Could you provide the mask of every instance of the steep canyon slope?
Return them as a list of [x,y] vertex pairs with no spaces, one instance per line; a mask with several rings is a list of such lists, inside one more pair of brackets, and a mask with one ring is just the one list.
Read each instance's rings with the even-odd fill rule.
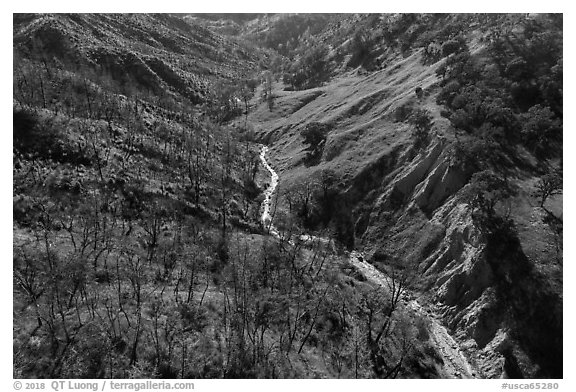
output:
[[[331,204],[332,213],[322,210],[322,198],[318,196],[317,217],[307,216],[310,229],[328,227],[337,235],[345,237],[344,246],[363,250],[369,262],[383,271],[400,268],[412,270],[419,277],[413,283],[413,290],[455,337],[482,377],[557,377],[561,375],[562,339],[562,280],[561,233],[549,220],[561,221],[562,195],[550,197],[542,209],[533,193],[543,168],[558,162],[535,157],[533,152],[521,145],[506,147],[498,161],[513,195],[495,202],[495,210],[511,222],[513,229],[485,229],[478,222],[468,196],[474,186],[471,174],[458,155],[460,146],[474,142],[469,133],[455,127],[437,101],[443,89],[442,77],[435,72],[447,58],[425,64],[423,48],[404,55],[389,55],[378,70],[366,71],[362,67],[337,73],[330,81],[314,88],[291,92],[281,81],[274,86],[274,106],[259,105],[250,116],[258,137],[270,145],[269,157],[280,176],[279,190],[288,198],[279,201],[278,209],[293,210],[294,189],[330,188],[338,202]],[[430,117],[429,140],[425,148],[415,149],[412,133],[414,126],[408,119],[410,111],[425,109]],[[302,130],[315,123],[330,124],[319,156],[310,159],[311,149],[304,143]],[[477,41],[478,31],[468,36],[478,62],[487,62],[487,45]],[[343,214],[352,229],[342,234],[338,220]],[[471,159],[481,161],[479,154]]]
[[326,14],[187,14],[14,14],[13,153],[14,376],[20,378],[255,378],[434,378],[562,378],[562,15]]

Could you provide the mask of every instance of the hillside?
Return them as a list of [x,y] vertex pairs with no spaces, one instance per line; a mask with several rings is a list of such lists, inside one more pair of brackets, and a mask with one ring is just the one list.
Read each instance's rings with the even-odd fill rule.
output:
[[[562,315],[562,195],[550,196],[541,207],[535,193],[545,173],[557,171],[561,162],[561,132],[541,143],[549,143],[540,151],[525,133],[520,141],[513,131],[527,128],[524,101],[514,103],[515,97],[504,97],[507,91],[482,92],[486,96],[498,94],[502,110],[509,110],[510,120],[484,120],[479,130],[461,126],[442,98],[460,76],[453,71],[452,79],[437,72],[458,59],[454,55],[428,60],[428,47],[385,53],[377,70],[358,68],[341,71],[320,86],[296,92],[281,82],[275,85],[273,109],[261,104],[252,115],[252,121],[261,138],[270,144],[273,163],[280,176],[280,211],[296,211],[300,221],[311,230],[329,230],[347,246],[362,249],[371,263],[385,271],[393,265],[417,270],[421,277],[414,287],[417,292],[426,292],[425,299],[459,339],[471,359],[489,377],[551,375],[560,370]],[[482,169],[504,178],[506,190],[487,212],[497,226],[485,227],[470,205],[470,192],[477,192],[470,183]],[[484,23],[470,22],[471,28],[464,39],[480,72],[493,71],[495,39],[482,38],[493,34]],[[303,141],[303,131],[318,123],[328,125],[318,152]],[[429,136],[418,150],[415,126],[411,113],[426,112]],[[515,41],[516,57],[522,50],[521,35],[533,21],[507,21]],[[509,66],[501,73],[502,86],[515,84],[506,80]],[[499,128],[486,132],[490,121]],[[544,60],[556,65],[554,56]],[[514,61],[521,62],[512,54],[505,54]]]
[[13,30],[14,378],[562,378],[562,15],[406,14],[383,15],[321,14],[197,14],[183,15],[111,14],[33,15],[15,14]]

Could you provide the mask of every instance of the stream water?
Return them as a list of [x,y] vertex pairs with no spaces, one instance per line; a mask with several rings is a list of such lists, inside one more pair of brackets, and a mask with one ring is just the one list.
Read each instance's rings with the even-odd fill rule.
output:
[[[405,306],[413,311],[419,316],[429,320],[430,341],[435,346],[443,361],[444,376],[448,378],[475,378],[477,374],[466,358],[458,344],[442,324],[439,317],[427,310],[416,300],[410,299],[408,295],[403,295],[403,301]],[[280,234],[272,222],[273,218],[271,211],[272,198],[279,182],[279,176],[266,160],[267,146],[262,146],[260,157],[262,164],[268,171],[271,177],[270,184],[264,192],[265,198],[262,204],[261,222],[269,234],[279,238]],[[348,254],[349,260],[367,279],[385,288],[389,287],[387,281],[389,277],[369,263],[365,261],[365,257],[360,251],[353,251]],[[329,244],[330,240],[306,234],[299,237],[299,241],[308,242],[318,240]]]
[[277,187],[279,178],[278,175],[269,164],[266,159],[266,154],[268,150],[268,146],[262,146],[260,154],[260,160],[262,164],[269,172],[271,177],[270,184],[264,192],[265,199],[262,204],[262,208],[261,221],[263,225],[268,231],[271,234],[278,237],[279,233],[272,223],[271,206],[272,201],[272,197]]

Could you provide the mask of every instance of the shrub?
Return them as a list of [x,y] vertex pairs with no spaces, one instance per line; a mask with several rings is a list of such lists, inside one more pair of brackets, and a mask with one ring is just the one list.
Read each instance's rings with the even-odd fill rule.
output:
[[437,104],[444,104],[451,108],[452,103],[454,99],[458,94],[458,93],[461,88],[461,84],[456,80],[452,80],[445,85],[440,92],[437,97]]
[[562,189],[563,185],[562,176],[558,173],[554,172],[552,173],[548,173],[543,176],[539,180],[536,185],[536,189],[533,195],[540,199],[540,207],[544,208],[544,204],[548,197],[562,193]]
[[324,146],[328,132],[331,130],[332,126],[329,124],[314,122],[307,125],[300,133],[303,138],[303,142],[309,146],[305,149],[308,151],[307,158],[308,160],[312,160],[320,157],[323,151]]
[[433,124],[432,122],[432,118],[428,111],[424,109],[417,109],[408,117],[408,122],[414,126],[415,128],[412,134],[412,138],[414,143],[414,147],[417,151],[427,146],[430,140],[430,131]]
[[562,125],[560,120],[556,118],[554,114],[548,106],[536,105],[527,110],[529,111],[520,115],[522,122],[522,128],[521,132],[524,140],[527,145],[532,148],[535,153],[544,153],[551,141],[557,138],[561,135]]
[[350,67],[356,67],[363,64],[369,60],[370,51],[370,47],[371,43],[368,34],[358,31],[354,36],[351,42],[351,50],[352,54],[350,59],[347,65]]
[[423,90],[420,86],[415,89],[415,93],[418,99],[421,99],[423,96]]
[[457,39],[453,39],[446,41],[442,44],[442,57],[446,57],[452,54],[461,52],[462,51],[466,48],[466,45],[464,40],[461,36]]
[[400,122],[404,121],[409,118],[410,114],[411,114],[413,109],[411,105],[407,103],[402,105],[395,109],[394,114],[394,118],[396,122]]
[[496,213],[495,206],[500,202],[512,196],[513,192],[509,187],[507,182],[490,170],[485,170],[476,173],[472,176],[471,180],[464,193],[464,197],[468,201],[469,207],[473,210],[472,217],[475,224],[480,230],[485,232],[490,233],[500,230],[504,227],[509,225],[509,221]]
[[51,159],[57,162],[66,163],[81,164],[87,166],[91,166],[91,159],[85,154],[85,150],[78,150],[74,144],[61,129],[57,125],[58,117],[54,116],[48,118],[44,118],[30,110],[13,110],[13,137],[14,149],[22,154],[28,154],[34,157],[42,159]]
[[306,50],[298,61],[293,63],[283,76],[283,82],[292,86],[292,90],[302,90],[320,86],[329,78],[328,65],[327,57],[328,53],[328,48],[321,43]]

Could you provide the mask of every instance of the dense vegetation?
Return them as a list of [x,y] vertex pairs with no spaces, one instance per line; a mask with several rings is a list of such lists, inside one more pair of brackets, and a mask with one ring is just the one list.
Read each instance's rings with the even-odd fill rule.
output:
[[[440,139],[447,144],[449,168],[446,173],[455,178],[446,197],[466,204],[475,227],[481,232],[490,266],[498,282],[498,310],[513,317],[508,321],[515,344],[505,352],[509,375],[561,376],[562,283],[555,277],[562,268],[561,245],[562,222],[561,209],[553,213],[545,203],[551,195],[562,193],[563,60],[562,15],[486,15],[402,14],[398,15],[333,15],[319,33],[310,39],[303,35],[298,48],[282,56],[294,56],[295,62],[270,61],[270,69],[282,78],[286,90],[316,89],[322,93],[329,90],[326,86],[338,77],[354,86],[353,78],[365,75],[381,81],[376,75],[393,74],[395,69],[389,65],[419,56],[423,66],[436,70],[437,83],[415,90],[416,98],[396,108],[391,116],[397,124],[407,124],[411,144],[402,159],[407,165],[430,153],[428,146],[437,146]],[[385,206],[368,204],[396,157],[392,154],[353,178],[332,162],[336,154],[327,147],[333,134],[344,134],[352,125],[339,117],[330,125],[335,130],[327,132],[315,117],[314,122],[307,122],[298,130],[304,153],[302,164],[316,169],[313,178],[303,178],[285,192],[286,203],[295,220],[309,230],[328,231],[346,247],[358,244],[358,227],[368,220],[379,228],[377,240],[385,250],[398,240],[399,234],[417,214],[406,193],[392,191]],[[520,242],[523,219],[526,197],[534,209],[535,225],[545,223],[546,234],[553,233],[555,251],[542,250],[542,256],[527,255],[532,245]],[[530,357],[517,363],[515,357],[520,350]],[[362,113],[350,110],[347,115],[359,120]],[[432,214],[426,207],[419,206],[424,214]],[[553,305],[548,310],[542,305],[547,302]],[[370,111],[371,121],[379,115]],[[337,173],[325,167],[337,168]]]
[[[18,378],[101,378],[302,377],[319,376],[365,377],[434,376],[436,371],[426,352],[432,351],[423,319],[400,307],[399,299],[406,287],[407,271],[391,277],[389,290],[372,286],[332,249],[319,241],[306,244],[288,239],[286,232],[279,240],[265,235],[258,218],[264,177],[259,168],[259,146],[250,142],[247,127],[229,126],[228,120],[248,118],[249,102],[259,85],[251,75],[253,64],[244,58],[242,46],[217,46],[222,38],[174,16],[70,15],[15,15],[13,112],[14,310],[14,376]],[[325,192],[324,216],[334,205],[329,193]],[[184,55],[195,55],[190,62],[184,61]],[[264,78],[262,89],[272,83]]]
[[[402,296],[421,287],[418,265],[402,255],[376,250],[371,261],[388,273],[385,286],[376,285],[351,264],[349,256],[371,216],[367,200],[373,199],[398,162],[409,164],[438,144],[439,132],[447,146],[446,165],[463,179],[449,195],[466,204],[497,282],[496,309],[511,320],[509,326],[515,343],[505,349],[509,374],[548,377],[561,375],[562,313],[558,287],[525,256],[509,204],[518,194],[518,170],[535,178],[531,195],[550,229],[556,233],[556,257],[561,267],[562,218],[548,208],[550,199],[562,192],[562,15],[464,15],[426,14],[374,15],[31,15],[15,14],[13,79],[14,377],[32,378],[377,377],[437,377],[442,360],[429,335],[428,319],[403,304]],[[273,214],[279,237],[268,235],[260,221],[260,205],[269,174],[259,166],[260,136],[249,119],[262,105],[269,116],[275,115],[279,89],[286,95],[317,87],[316,93],[337,77],[371,75],[414,54],[418,64],[436,70],[438,81],[425,89],[411,87],[412,100],[393,109],[388,125],[407,133],[406,142],[364,168],[352,179],[322,165],[337,155],[327,147],[342,118],[308,122],[294,133],[303,149],[301,164],[315,174],[277,191]],[[401,191],[394,188],[379,208],[379,241],[392,243],[409,225],[405,218],[423,219]],[[370,109],[380,96],[371,96],[342,116],[354,116]],[[514,362],[519,347],[531,357],[524,365]],[[430,255],[434,244],[428,245],[419,254],[422,260]],[[449,126],[439,130],[440,119]],[[424,218],[431,213],[421,206]]]
[[487,47],[487,55],[490,61],[482,64],[471,55],[466,47],[450,57],[437,71],[442,77],[442,90],[438,97],[438,102],[447,106],[451,110],[446,114],[456,128],[502,143],[523,143],[534,153],[541,156],[553,156],[558,149],[554,147],[562,143],[562,25],[553,17],[552,19],[529,19],[523,24],[520,31],[492,33],[486,39],[491,41]]
[[[315,61],[316,66],[334,70],[340,59],[347,58],[346,66],[361,67],[371,70],[386,67],[385,60],[397,52],[407,54],[418,50],[422,51],[422,61],[435,67],[440,78],[436,103],[446,108],[440,113],[451,121],[456,138],[452,155],[453,165],[459,166],[469,179],[477,171],[492,170],[504,177],[519,158],[518,148],[522,146],[543,161],[560,158],[562,139],[562,18],[557,15],[540,15],[532,17],[521,15],[486,15],[400,14],[402,15],[334,16],[317,37],[310,53],[319,51],[329,47],[334,48],[331,55],[324,53],[324,61]],[[431,139],[432,119],[425,109],[402,106],[395,111],[396,120],[407,122],[413,126],[412,138],[415,150],[424,149]],[[320,85],[312,75],[329,75],[326,69],[317,72],[307,71],[305,56],[292,66],[303,72],[284,76],[284,83],[299,90]],[[308,158],[318,155],[323,140],[310,124],[302,133],[305,143],[310,144]],[[547,163],[534,169],[541,175],[560,171]],[[482,48],[476,53],[472,54],[469,46],[472,42]],[[306,83],[293,84],[296,75],[302,75]],[[423,92],[421,88],[415,92],[421,101]],[[301,51],[310,46],[301,45]]]

